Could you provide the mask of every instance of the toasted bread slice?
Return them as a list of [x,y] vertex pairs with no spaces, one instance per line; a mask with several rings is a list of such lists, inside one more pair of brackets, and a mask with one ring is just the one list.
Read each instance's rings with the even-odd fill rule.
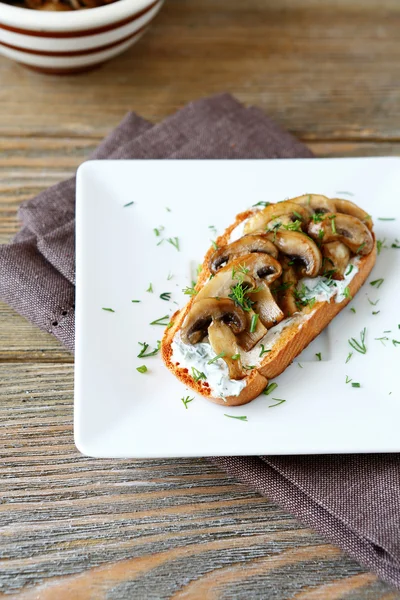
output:
[[[249,372],[245,379],[246,385],[237,396],[228,396],[224,398],[213,397],[208,382],[203,380],[195,381],[187,369],[172,361],[173,350],[171,346],[175,336],[179,332],[194,301],[193,296],[185,307],[178,311],[172,316],[170,327],[166,329],[161,344],[162,357],[166,365],[184,384],[213,402],[227,406],[236,406],[246,404],[258,396],[265,388],[269,380],[281,374],[291,363],[349,302],[356,294],[367,278],[375,263],[376,257],[375,237],[372,251],[367,255],[359,257],[357,265],[358,271],[349,283],[349,296],[340,302],[336,302],[334,296],[330,301],[316,302],[311,309],[307,307],[288,326],[283,329],[278,338],[259,366]],[[219,248],[228,244],[232,233],[242,222],[252,215],[253,211],[249,210],[238,215],[235,221],[216,241]],[[215,250],[211,246],[205,257],[196,287],[198,292],[210,278],[209,260]]]

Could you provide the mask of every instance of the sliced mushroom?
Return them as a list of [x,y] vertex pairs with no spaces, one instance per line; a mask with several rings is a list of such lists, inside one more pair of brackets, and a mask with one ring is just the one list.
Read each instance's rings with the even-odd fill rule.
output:
[[238,269],[240,265],[256,283],[256,288],[249,289],[247,294],[254,304],[252,307],[265,327],[269,328],[275,325],[283,319],[283,314],[273,297],[268,286],[280,277],[282,270],[280,263],[269,255],[254,253],[232,262],[231,265],[232,269]]
[[262,232],[257,234],[251,234],[241,237],[240,239],[217,250],[213,253],[209,261],[209,266],[210,270],[214,275],[224,264],[228,264],[233,260],[245,255],[256,252],[259,253],[264,253],[269,255],[276,259],[278,256],[278,250],[267,238]]
[[231,273],[236,274],[236,277],[242,277],[242,273],[244,273],[258,284],[260,279],[270,284],[280,277],[282,270],[281,264],[276,259],[269,255],[260,253],[253,253],[231,262],[229,266],[223,269],[230,269]]
[[184,343],[195,344],[201,341],[207,334],[208,329],[213,321],[222,321],[229,326],[234,334],[239,334],[247,327],[247,319],[244,311],[229,298],[206,298],[193,304],[190,311],[185,320],[181,335]]
[[[279,249],[282,253],[303,265],[299,271],[302,276],[314,277],[318,275],[322,264],[322,256],[315,242],[306,235],[302,233],[293,231],[277,231],[268,233],[269,238]],[[309,227],[313,224],[310,222]]]
[[[194,298],[194,304],[206,298],[213,297],[228,297],[231,292],[231,287],[238,283],[238,280],[232,277],[232,266],[230,265],[219,270],[216,275],[205,284]],[[256,284],[253,278],[249,275],[240,271],[240,277],[242,282],[249,288],[256,287]],[[236,266],[240,270],[240,263]],[[239,260],[239,263],[243,261]]]
[[249,294],[254,303],[253,308],[258,315],[260,320],[267,329],[276,325],[284,318],[284,314],[276,302],[268,286],[263,282],[261,282],[255,292]]
[[369,229],[357,218],[350,215],[340,213],[326,214],[324,220],[316,223],[310,222],[308,229],[309,235],[315,239],[319,239],[324,243],[334,241],[342,241],[354,254],[365,255],[370,253],[373,247],[374,241]]
[[[222,358],[228,366],[230,379],[234,379],[236,380],[243,379],[246,375],[243,369],[238,346],[236,338],[233,332],[228,325],[220,321],[213,321],[208,329],[208,336],[210,344],[216,354],[216,355],[223,354]],[[238,358],[231,358],[235,356]]]
[[310,208],[316,213],[328,213],[335,212],[336,209],[335,202],[326,197],[326,196],[314,194],[306,194],[292,199],[291,202]]
[[330,212],[337,212],[347,214],[353,216],[357,218],[365,224],[371,232],[373,227],[373,223],[370,215],[365,211],[359,207],[354,203],[348,200],[338,198],[334,198],[333,201],[336,206],[336,210]]
[[246,312],[247,322],[247,326],[245,331],[241,333],[237,336],[238,342],[241,348],[246,351],[249,351],[266,335],[267,331],[266,327],[263,324],[259,318],[257,321],[256,326],[253,332],[250,331],[252,319],[255,314],[254,310],[249,310],[251,311]]
[[270,222],[280,217],[284,218],[289,217],[291,221],[301,220],[306,226],[310,218],[310,212],[305,206],[301,206],[291,201],[285,201],[274,204],[272,204],[257,212],[247,220],[243,231],[247,234],[256,231],[264,231]]
[[284,314],[285,318],[289,317],[298,311],[295,294],[296,287],[298,280],[296,271],[293,265],[293,261],[284,256],[282,263],[283,271],[279,286],[277,287],[275,292],[277,296],[278,303]]
[[339,241],[327,242],[329,243],[322,244],[321,249],[323,256],[323,261],[322,274],[332,271],[332,278],[336,280],[343,280],[344,278],[345,271],[349,262],[351,254],[350,250],[346,245]]

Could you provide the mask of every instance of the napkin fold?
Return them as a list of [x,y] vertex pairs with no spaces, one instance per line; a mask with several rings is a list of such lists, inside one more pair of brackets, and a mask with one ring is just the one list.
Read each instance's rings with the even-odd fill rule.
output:
[[[390,583],[400,588],[400,475],[399,454],[374,455],[358,455],[259,457],[214,457],[212,461],[243,482],[280,505]],[[9,245],[0,246],[0,298],[33,323],[56,336],[65,347],[72,351],[74,347],[75,245],[75,177],[51,187],[20,206],[19,214],[23,226]],[[128,114],[119,125],[99,146],[92,155],[93,159],[106,159],[273,158],[312,157],[310,150],[254,107],[246,108],[228,94],[193,102],[155,126],[133,113]]]

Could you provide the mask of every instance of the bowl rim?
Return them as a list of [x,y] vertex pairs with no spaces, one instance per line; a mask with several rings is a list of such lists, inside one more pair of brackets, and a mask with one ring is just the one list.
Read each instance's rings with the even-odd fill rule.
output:
[[158,4],[160,0],[118,0],[114,3],[94,8],[72,11],[55,12],[51,11],[42,11],[13,6],[1,3],[0,30],[3,26],[14,28],[18,34],[22,30],[31,30],[35,32],[55,32],[89,30],[98,28],[114,22],[122,21],[142,11]]

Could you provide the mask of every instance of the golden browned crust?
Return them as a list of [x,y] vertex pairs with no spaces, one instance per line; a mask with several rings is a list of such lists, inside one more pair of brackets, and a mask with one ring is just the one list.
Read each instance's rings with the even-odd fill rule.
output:
[[[350,302],[351,298],[345,299],[341,303],[336,303],[333,297],[330,302],[319,302],[314,305],[309,319],[301,322],[297,321],[283,330],[278,340],[257,369],[252,370],[246,378],[246,386],[238,396],[231,396],[224,399],[212,397],[208,383],[201,380],[195,382],[188,370],[171,362],[172,352],[171,345],[175,335],[180,329],[193,303],[192,297],[187,305],[173,315],[170,327],[166,329],[161,344],[161,354],[166,365],[184,384],[213,402],[224,405],[235,406],[246,404],[258,396],[268,383],[268,379],[272,379],[282,373],[288,366],[314,338],[318,336],[334,317]],[[350,294],[353,298],[367,278],[375,263],[376,257],[376,243],[371,253],[359,259],[358,272],[351,281],[349,285]],[[225,230],[224,234],[218,237],[216,242],[219,247],[226,245],[232,232],[241,222],[249,217],[253,211],[249,210],[237,215],[235,222]],[[211,274],[208,266],[209,260],[215,249],[211,246],[205,256],[201,271],[195,289],[199,291],[208,280]]]

